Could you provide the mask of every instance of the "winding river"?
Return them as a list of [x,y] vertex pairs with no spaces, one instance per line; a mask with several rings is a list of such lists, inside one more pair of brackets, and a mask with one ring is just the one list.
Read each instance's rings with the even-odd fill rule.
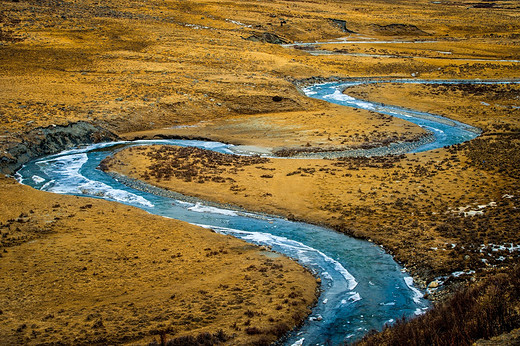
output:
[[[429,305],[419,290],[413,286],[413,280],[394,260],[379,247],[369,242],[351,238],[326,228],[265,215],[222,208],[214,205],[182,196],[174,197],[151,193],[131,187],[96,169],[100,161],[123,146],[155,144],[166,144],[197,147],[231,154],[235,151],[233,146],[215,142],[176,140],[144,141],[103,143],[65,151],[58,154],[33,160],[16,173],[18,181],[38,189],[58,193],[103,198],[138,207],[154,214],[182,220],[241,238],[249,242],[269,246],[274,250],[297,260],[321,278],[322,293],[310,316],[299,330],[293,332],[284,343],[288,345],[340,344],[358,339],[371,329],[381,329],[384,325],[404,316],[411,316],[423,313]],[[367,109],[404,118],[420,125],[432,132],[429,140],[420,145],[398,144],[368,152],[350,154],[376,155],[429,150],[465,141],[476,137],[480,131],[467,125],[434,115],[355,99],[342,93],[343,89],[353,84],[377,82],[364,80],[348,82],[319,84],[303,89],[307,95],[352,107]]]

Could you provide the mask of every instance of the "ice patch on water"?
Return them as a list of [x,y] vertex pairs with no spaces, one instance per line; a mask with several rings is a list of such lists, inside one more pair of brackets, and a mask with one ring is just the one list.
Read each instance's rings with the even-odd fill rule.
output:
[[37,184],[39,184],[45,182],[46,179],[43,178],[37,175],[34,175],[31,177],[33,181]]
[[[204,149],[221,152],[222,153],[226,153],[230,154],[234,153],[228,148],[232,147],[230,145],[219,142],[196,141],[189,141],[189,146],[195,146]],[[182,141],[183,143],[187,143],[187,141]]]
[[341,273],[344,278],[349,283],[348,288],[350,290],[354,289],[357,285],[358,284],[354,277],[338,262],[333,259],[329,257],[324,255],[327,262],[334,264],[335,269],[340,273]]
[[188,210],[196,212],[205,213],[210,213],[223,215],[232,216],[237,216],[237,212],[235,211],[224,209],[208,206],[206,206],[198,202],[193,206],[188,208]]
[[[22,175],[21,173],[20,175],[20,171],[17,171],[14,175],[15,180],[21,184],[23,184],[24,180],[23,176]],[[22,165],[22,168],[19,170],[23,170],[25,167],[25,165]]]
[[174,204],[184,207],[192,207],[196,205],[192,203],[179,200],[176,200],[175,199]]
[[349,300],[353,302],[354,302],[358,301],[362,299],[359,293],[355,292],[347,299]]
[[305,339],[306,338],[302,338],[298,340],[291,345],[292,346],[302,346]]
[[349,290],[353,290],[358,284],[354,276],[353,276],[337,261],[318,250],[297,241],[280,236],[276,236],[269,233],[257,232],[251,232],[227,228],[199,224],[198,226],[215,230],[216,232],[234,235],[247,241],[272,247],[277,246],[283,248],[285,253],[297,258],[301,263],[309,265],[316,265],[315,261],[311,258],[316,255],[323,261],[331,265],[335,271],[345,279],[346,283],[346,288]]
[[72,154],[72,150],[69,155],[47,159],[36,162],[38,168],[49,177],[54,178],[40,188],[40,190],[63,194],[80,194],[99,197],[103,197],[124,203],[139,204],[148,207],[153,207],[154,205],[144,198],[135,194],[122,190],[113,188],[108,185],[101,182],[91,180],[83,176],[80,172],[81,167],[88,161],[88,157],[86,153],[82,153]]
[[247,25],[238,21],[229,19],[226,19],[226,21],[234,24],[237,25],[249,28],[252,28],[252,25]]
[[389,302],[387,303],[380,303],[380,305],[385,306],[395,306],[396,303],[394,302]]
[[49,191],[49,186],[53,185],[55,182],[55,180],[50,180],[50,181],[44,184],[40,189],[40,190],[45,191]]
[[374,104],[360,100],[354,98],[350,96],[343,93],[340,89],[336,89],[333,94],[325,95],[324,94],[323,99],[342,102],[342,103],[346,103],[350,106],[356,106],[356,107],[368,110],[375,110],[375,108]]
[[331,275],[327,272],[322,272],[321,275],[323,279],[332,281],[333,279]]
[[413,291],[414,293],[413,297],[412,298],[416,304],[421,304],[421,300],[423,296],[423,294],[415,287],[413,285],[414,282],[412,277],[408,276],[409,277],[404,277],[404,280],[409,289]]
[[470,275],[475,273],[475,271],[473,270],[469,270],[467,271],[457,271],[452,273],[451,276],[455,277],[459,277],[463,275]]
[[362,299],[362,298],[359,293],[355,292],[350,292],[350,294],[349,298],[340,300],[342,301],[339,303],[342,305],[350,304],[349,305]]
[[414,312],[414,313],[416,316],[423,315],[425,313],[426,313],[427,308],[417,308]]

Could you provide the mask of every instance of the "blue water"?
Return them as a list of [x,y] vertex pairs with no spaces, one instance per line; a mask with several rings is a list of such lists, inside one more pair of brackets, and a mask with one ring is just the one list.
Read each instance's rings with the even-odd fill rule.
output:
[[[225,153],[233,153],[232,146],[215,142],[175,140],[158,140],[154,141],[118,142],[92,145],[33,160],[16,173],[18,181],[42,190],[58,193],[101,198],[139,207],[151,213],[181,220],[213,229],[218,232],[232,235],[253,243],[269,246],[274,250],[296,259],[322,279],[322,293],[316,306],[302,327],[296,331],[284,342],[288,345],[299,344],[308,345],[340,344],[358,339],[371,329],[381,329],[384,325],[404,316],[411,316],[423,313],[428,307],[428,302],[422,298],[422,293],[413,286],[413,281],[392,258],[379,247],[369,242],[351,238],[326,228],[259,214],[224,209],[182,198],[174,199],[159,196],[129,188],[96,168],[102,160],[123,145],[167,144],[185,146],[194,146]],[[466,125],[443,118],[432,119],[432,115],[354,99],[341,93],[348,83],[328,83],[306,88],[305,92],[311,96],[353,107],[368,109],[405,118],[435,132],[435,142],[416,150],[421,151],[461,142],[475,137],[479,131]]]
[[[296,259],[322,279],[322,292],[319,302],[303,326],[286,341],[287,346],[304,339],[304,345],[327,344],[340,344],[345,341],[358,339],[370,329],[380,329],[383,325],[401,317],[422,313],[428,306],[421,293],[411,286],[411,279],[394,260],[379,247],[369,242],[355,239],[325,228],[269,216],[217,208],[199,203],[162,197],[129,188],[96,169],[101,160],[112,153],[111,146],[119,148],[122,142],[108,144],[100,144],[69,151],[29,162],[16,175],[20,182],[45,191],[107,199],[136,206],[155,214],[182,220],[205,227],[209,227],[220,233],[230,234],[254,243],[269,246],[274,250]],[[191,141],[163,140],[159,141],[141,141],[127,145],[139,145],[156,143],[203,147],[225,153],[230,153],[229,145]]]
[[[411,152],[419,152],[432,150],[464,142],[475,138],[480,134],[480,130],[469,125],[460,122],[436,115],[395,106],[376,103],[354,98],[348,94],[348,87],[366,83],[376,83],[376,81],[351,81],[353,82],[327,83],[315,85],[302,89],[307,96],[328,101],[332,103],[338,104],[349,107],[368,110],[383,114],[389,115],[406,120],[422,127],[431,133],[434,137],[433,141],[413,149]],[[377,83],[395,82],[408,83],[418,83],[421,81],[411,80],[394,80],[390,81],[378,81]],[[429,81],[429,83],[446,84],[451,82],[445,81]],[[471,81],[463,81],[468,83]]]

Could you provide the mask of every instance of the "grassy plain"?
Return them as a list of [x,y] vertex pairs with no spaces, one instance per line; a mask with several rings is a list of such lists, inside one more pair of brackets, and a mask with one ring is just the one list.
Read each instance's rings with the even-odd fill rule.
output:
[[[15,143],[32,140],[23,136],[28,130],[86,120],[128,138],[163,136],[202,137],[269,148],[340,147],[393,138],[414,139],[423,131],[407,123],[359,110],[344,109],[304,97],[292,81],[313,77],[519,78],[520,13],[514,1],[481,2],[369,1],[361,3],[338,1],[239,1],[183,0],[138,2],[119,0],[103,1],[0,1],[0,160]],[[227,335],[237,333],[234,343],[268,342],[303,317],[314,293],[315,279],[282,257],[269,264],[261,249],[178,222],[164,220],[113,203],[40,193],[2,178],[0,184],[3,256],[0,260],[3,295],[0,319],[0,336],[15,343],[74,342],[144,342],[160,331],[178,336],[223,330]],[[488,136],[460,147],[396,159],[370,160],[271,160],[257,166],[237,167],[237,172],[219,166],[220,157],[194,151],[185,163],[204,158],[221,171],[197,174],[236,180],[220,183],[203,179],[203,184],[174,177],[157,182],[167,187],[176,180],[180,190],[223,202],[320,223],[381,243],[427,282],[438,275],[460,269],[475,269],[482,276],[494,265],[509,265],[517,261],[516,253],[477,250],[483,244],[517,243],[517,199],[518,194],[516,114],[513,108],[485,107],[479,102],[512,106],[519,103],[494,102],[493,95],[517,95],[514,89],[484,90],[481,98],[467,98],[450,89],[447,101],[475,109],[469,119],[461,112],[446,114],[505,135]],[[249,283],[261,284],[268,279],[286,297],[294,289],[306,298],[280,310],[276,299],[260,310],[230,310],[230,289],[247,290],[241,307],[275,297],[262,286],[255,291]],[[318,45],[313,49],[328,50],[332,55],[314,55],[304,49],[269,43],[328,41],[347,36],[358,44]],[[141,178],[153,158],[134,150],[121,153],[136,166],[126,173]],[[392,102],[406,105],[411,94],[398,91],[381,92]],[[428,97],[424,107],[441,112],[439,98],[428,90],[419,91]],[[206,269],[219,265],[234,284],[227,284]],[[458,212],[477,210],[493,201],[498,205],[483,208],[484,217],[468,218]],[[242,274],[229,268],[241,269],[247,262],[268,270]],[[264,334],[246,333],[247,316]],[[368,38],[381,41],[409,40],[417,43],[358,43]],[[170,248],[183,256],[168,259],[162,248]],[[143,251],[158,236],[162,245]],[[128,287],[111,295],[102,292],[122,286]],[[119,249],[124,242],[126,252],[136,254],[133,260]],[[356,92],[372,98],[368,91],[359,87]],[[204,192],[209,185],[222,195]],[[280,279],[278,265],[283,263],[284,277]],[[175,286],[163,281],[172,275]],[[207,306],[210,294],[215,306]],[[239,325],[230,331],[231,320]],[[171,298],[173,287],[180,292]]]
[[208,333],[220,335],[231,344],[250,344],[271,342],[299,323],[315,299],[315,278],[294,262],[282,256],[274,256],[267,251],[230,237],[174,220],[156,217],[138,209],[99,200],[51,194],[20,186],[11,179],[3,178],[1,195],[4,202],[0,207],[0,224],[2,253],[0,259],[2,263],[0,306],[0,338],[7,344],[39,344],[46,343],[83,344],[141,344],[158,339],[162,334],[167,338]]

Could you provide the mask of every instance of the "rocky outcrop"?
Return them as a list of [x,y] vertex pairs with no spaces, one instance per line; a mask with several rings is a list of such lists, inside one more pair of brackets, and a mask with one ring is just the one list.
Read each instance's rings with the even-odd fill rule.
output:
[[55,153],[70,148],[83,144],[87,144],[115,140],[120,137],[111,132],[98,126],[85,122],[78,122],[67,125],[52,125],[48,127],[40,128],[36,128],[24,134],[11,135],[4,138],[0,143],[0,172],[4,174],[12,174],[24,164],[34,158]]
[[340,30],[346,33],[357,33],[347,28],[346,23],[348,23],[344,20],[329,18],[333,25],[337,26]]
[[275,44],[285,44],[290,43],[290,41],[275,34],[267,32],[258,32],[244,39],[251,41],[257,42],[261,42]]

